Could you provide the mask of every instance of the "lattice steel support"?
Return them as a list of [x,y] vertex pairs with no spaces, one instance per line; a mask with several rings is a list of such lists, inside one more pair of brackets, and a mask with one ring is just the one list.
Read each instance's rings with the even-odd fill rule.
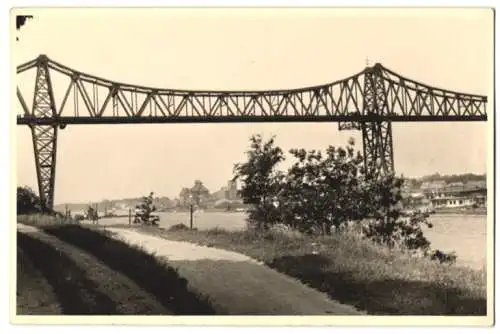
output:
[[[57,125],[30,125],[33,142],[39,193],[42,204],[45,209],[53,209],[54,197],[57,147],[57,138],[58,130]],[[41,118],[53,118],[57,116],[52,87],[46,57],[38,57],[37,71],[32,111],[32,115]]]
[[[370,175],[377,177],[392,174],[394,173],[394,163],[392,133],[392,126],[390,121],[382,121],[380,122],[364,122],[361,126],[363,141],[363,146],[365,163],[365,167]],[[383,79],[379,69],[374,67],[365,73],[364,88],[364,112],[369,116],[378,116],[387,115],[387,98]]]

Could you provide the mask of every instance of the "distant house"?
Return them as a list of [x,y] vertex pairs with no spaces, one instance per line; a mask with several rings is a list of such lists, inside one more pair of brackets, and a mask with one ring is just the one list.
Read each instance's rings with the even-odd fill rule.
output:
[[471,190],[486,190],[487,188],[487,186],[486,181],[468,181],[464,186],[466,189]]
[[478,182],[469,182],[465,184],[458,182],[447,184],[445,187],[434,193],[431,200],[434,208],[442,208],[469,207],[475,205],[482,206],[486,205],[486,183]]
[[446,182],[444,181],[435,181],[431,182],[425,182],[421,185],[420,190],[420,192],[424,194],[424,196],[428,199],[432,199],[446,187]]
[[432,191],[437,191],[445,187],[446,186],[446,182],[444,181],[434,181],[430,182],[425,182],[421,184],[420,190],[424,192],[424,193]]
[[473,206],[476,202],[474,198],[465,196],[460,197],[454,196],[444,196],[440,197],[436,197],[431,200],[433,208],[449,208],[464,207],[468,207]]

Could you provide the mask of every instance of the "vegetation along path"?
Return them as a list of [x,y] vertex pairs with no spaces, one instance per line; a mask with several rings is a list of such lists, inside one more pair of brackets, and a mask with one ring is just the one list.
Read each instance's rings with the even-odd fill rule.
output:
[[361,314],[354,307],[341,304],[330,299],[327,295],[306,286],[293,278],[284,275],[244,255],[234,252],[177,241],[173,241],[127,229],[112,228],[107,229],[114,237],[133,245],[141,246],[145,251],[168,259],[168,263],[177,269],[180,275],[187,279],[190,287],[203,295],[207,296],[218,313],[237,315],[324,315],[328,314],[345,315]]

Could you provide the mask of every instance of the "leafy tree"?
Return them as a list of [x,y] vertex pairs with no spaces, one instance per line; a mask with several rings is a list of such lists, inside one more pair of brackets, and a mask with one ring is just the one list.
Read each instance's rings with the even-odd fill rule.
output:
[[192,197],[193,203],[197,205],[198,206],[202,205],[203,199],[205,199],[210,195],[210,191],[206,188],[200,180],[196,180],[193,187],[192,187],[189,191]]
[[251,204],[252,208],[249,213],[249,220],[250,224],[258,228],[267,228],[272,224],[278,221],[279,217],[279,213],[275,206],[276,196],[279,192],[280,186],[279,178],[283,176],[276,171],[277,164],[284,160],[283,150],[275,145],[274,136],[265,142],[261,135],[253,135],[250,139],[250,148],[246,151],[247,158],[247,162],[235,164],[233,181],[238,179],[243,183],[239,193],[243,200],[244,204]]
[[43,207],[42,207],[40,199],[34,192],[30,187],[24,186],[22,187],[17,187],[17,214],[25,214],[38,213],[43,211]]
[[183,187],[179,195],[180,205],[180,206],[184,208],[188,207],[189,203],[189,198],[191,193],[189,188],[187,188]]

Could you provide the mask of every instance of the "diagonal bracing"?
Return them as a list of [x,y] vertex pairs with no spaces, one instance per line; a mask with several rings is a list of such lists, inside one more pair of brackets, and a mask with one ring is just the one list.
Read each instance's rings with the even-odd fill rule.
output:
[[[57,150],[57,125],[30,125],[32,136],[40,200],[45,209],[52,209],[54,201],[55,175],[56,158]],[[32,111],[32,115],[39,118],[51,118],[56,116],[56,110],[50,77],[46,59],[41,58],[38,62]]]

